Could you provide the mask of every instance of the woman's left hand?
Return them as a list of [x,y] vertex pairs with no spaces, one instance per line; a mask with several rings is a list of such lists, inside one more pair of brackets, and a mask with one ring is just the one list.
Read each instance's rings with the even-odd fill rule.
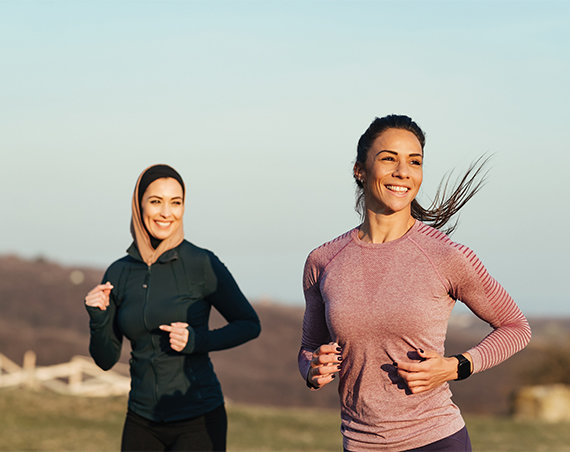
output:
[[184,322],[174,322],[169,325],[160,325],[159,328],[164,331],[169,332],[170,345],[172,349],[179,352],[183,350],[187,344],[189,335],[188,324]]
[[448,358],[441,355],[434,351],[424,351],[419,348],[416,352],[423,361],[416,363],[397,362],[398,375],[406,382],[411,392],[415,394],[427,391],[437,387],[446,382],[457,379],[457,372],[458,360],[453,357]]

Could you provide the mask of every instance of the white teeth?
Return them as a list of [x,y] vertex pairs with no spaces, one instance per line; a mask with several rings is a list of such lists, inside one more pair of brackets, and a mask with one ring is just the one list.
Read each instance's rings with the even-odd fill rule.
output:
[[385,186],[390,190],[400,192],[406,192],[410,189],[409,188],[401,186],[389,185]]
[[170,225],[172,223],[168,222],[162,222],[156,221],[156,224],[162,227],[166,227]]

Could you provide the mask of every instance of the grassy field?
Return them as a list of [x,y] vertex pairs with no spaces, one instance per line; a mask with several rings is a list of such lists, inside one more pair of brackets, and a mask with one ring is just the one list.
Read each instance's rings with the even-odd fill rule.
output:
[[[0,390],[0,451],[119,451],[120,436],[126,407],[125,397],[94,399],[62,396],[48,392],[35,392],[19,389],[15,390]],[[342,451],[339,429],[339,415],[335,411],[258,407],[230,404],[228,408],[229,420],[228,451]],[[520,422],[505,418],[468,416],[466,419],[475,451],[519,451],[570,452],[570,424],[548,424],[532,422]]]

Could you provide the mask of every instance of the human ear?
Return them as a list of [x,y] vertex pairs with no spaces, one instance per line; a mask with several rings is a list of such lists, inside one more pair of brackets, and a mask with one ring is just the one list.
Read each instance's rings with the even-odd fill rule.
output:
[[353,170],[353,175],[356,180],[361,183],[364,183],[365,179],[365,171],[360,162],[356,162],[354,165]]

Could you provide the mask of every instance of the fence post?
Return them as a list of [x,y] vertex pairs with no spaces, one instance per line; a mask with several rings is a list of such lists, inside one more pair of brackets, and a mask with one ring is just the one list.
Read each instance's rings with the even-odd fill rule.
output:
[[69,375],[68,383],[71,391],[76,392],[80,390],[82,383],[82,370],[81,361],[75,357],[69,362],[72,366],[71,371]]
[[26,385],[30,388],[35,388],[37,385],[35,379],[36,356],[35,352],[29,350],[25,352],[23,359],[23,369],[26,375]]

